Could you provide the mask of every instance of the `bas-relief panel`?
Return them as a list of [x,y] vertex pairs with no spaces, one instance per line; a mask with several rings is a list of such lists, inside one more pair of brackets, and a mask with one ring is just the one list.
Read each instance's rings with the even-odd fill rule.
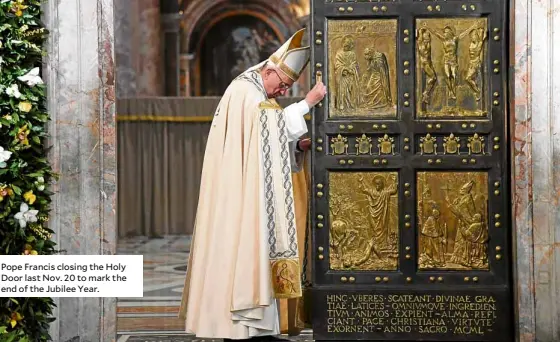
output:
[[397,83],[396,62],[397,20],[393,19],[383,19],[381,20],[330,20],[328,24],[329,96],[329,112],[331,117],[361,117],[384,118],[396,116]]
[[330,268],[336,270],[397,270],[399,229],[398,206],[398,172],[331,172],[329,176],[330,244]]
[[418,196],[417,209],[417,224],[419,256],[418,263],[420,269],[437,269],[460,270],[470,269],[487,270],[488,266],[487,246],[488,242],[488,212],[487,208],[488,190],[488,176],[486,172],[419,172],[417,176],[417,192]]
[[422,118],[447,117],[486,117],[488,113],[487,91],[488,87],[488,69],[485,62],[487,49],[488,28],[486,18],[455,18],[439,19],[417,19],[416,26],[416,43],[417,117]]

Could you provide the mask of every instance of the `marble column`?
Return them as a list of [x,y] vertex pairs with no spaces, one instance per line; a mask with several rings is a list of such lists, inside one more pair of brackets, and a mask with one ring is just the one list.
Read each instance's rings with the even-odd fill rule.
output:
[[164,13],[161,18],[163,35],[163,49],[162,54],[165,59],[165,96],[179,96],[180,90],[180,17],[179,13]]
[[[60,0],[44,2],[44,21],[50,32],[44,70],[44,78],[48,89],[47,102],[48,110],[52,120],[49,124],[50,140],[47,145],[52,146],[49,158],[55,172],[61,177],[52,187],[54,193],[50,224],[55,233],[53,237],[64,254],[116,254],[116,169],[114,33],[113,22],[113,0]],[[116,336],[116,298],[61,298],[56,300],[57,306],[55,310],[56,321],[51,324],[52,341],[62,342],[79,341],[114,341]]]
[[115,29],[115,50],[116,72],[118,82],[116,86],[116,93],[118,98],[132,97],[136,96],[137,92],[138,73],[136,60],[138,56],[137,50],[136,27],[138,20],[138,1],[134,0],[120,0],[115,2],[115,19],[114,23]]
[[162,41],[161,28],[160,0],[135,0],[137,3],[139,14],[137,25],[138,39],[138,50],[134,52],[138,57],[136,69],[138,75],[137,92],[137,96],[163,96],[165,91],[164,72],[164,62],[163,55],[160,53],[163,45]]
[[514,258],[518,341],[525,342],[535,341],[550,342],[560,340],[560,177],[559,171],[560,157],[560,72],[560,45],[556,42],[560,41],[560,4],[555,0],[514,0],[512,4],[512,55],[510,59],[513,98],[510,117],[512,137],[511,143],[513,163],[512,185],[513,195],[512,202],[514,223],[512,233],[515,251]]
[[115,2],[115,50],[117,70],[117,94],[118,98],[144,96],[161,96],[165,94],[164,71],[164,61],[163,56],[160,52],[163,46],[162,42],[159,0],[120,0]]

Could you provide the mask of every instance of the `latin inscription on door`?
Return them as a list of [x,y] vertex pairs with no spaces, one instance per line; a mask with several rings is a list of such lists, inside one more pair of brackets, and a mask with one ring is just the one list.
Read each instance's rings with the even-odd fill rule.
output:
[[486,341],[490,340],[507,341],[501,334],[502,329],[508,329],[505,317],[501,317],[501,313],[507,311],[509,304],[499,292],[491,294],[469,290],[452,292],[430,290],[421,292],[392,290],[381,291],[374,290],[370,291],[354,291],[350,293],[341,291],[318,292],[314,298],[314,304],[326,312],[320,324],[322,334],[329,335],[329,339],[344,338],[344,336],[364,334],[368,336],[383,336],[387,339],[403,340],[412,334],[424,340],[448,340],[445,338],[459,338],[465,341]]

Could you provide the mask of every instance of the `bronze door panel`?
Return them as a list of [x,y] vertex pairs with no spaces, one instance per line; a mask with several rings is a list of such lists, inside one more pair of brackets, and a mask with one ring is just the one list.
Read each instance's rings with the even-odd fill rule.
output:
[[398,186],[398,174],[394,172],[329,172],[329,205],[330,239],[329,243],[330,265],[330,270],[397,270],[399,223],[397,190]]
[[378,20],[339,20],[327,22],[328,39],[327,43],[329,47],[328,64],[334,66],[329,69],[329,99],[329,113],[331,117],[359,116],[364,117],[396,117],[396,100],[397,96],[396,81],[396,51],[397,19],[380,19]]
[[316,340],[487,341],[511,341],[513,337],[511,271],[511,257],[508,130],[507,122],[508,78],[508,0],[448,1],[347,1],[313,0],[312,5],[312,75],[326,84],[329,94],[314,109],[311,127],[313,144],[312,162],[313,294],[313,328]]

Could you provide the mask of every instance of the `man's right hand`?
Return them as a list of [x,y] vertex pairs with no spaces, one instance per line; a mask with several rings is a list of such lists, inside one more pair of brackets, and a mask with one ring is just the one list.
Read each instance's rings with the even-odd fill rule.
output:
[[326,90],[326,86],[321,82],[318,82],[308,93],[305,98],[306,103],[308,104],[309,108],[313,107],[323,99],[326,94],[327,88]]

